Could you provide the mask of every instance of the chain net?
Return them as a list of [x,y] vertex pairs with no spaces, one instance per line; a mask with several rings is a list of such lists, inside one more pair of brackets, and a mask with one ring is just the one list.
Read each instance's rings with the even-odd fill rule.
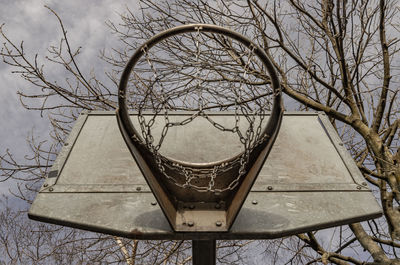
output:
[[[139,126],[137,130],[141,138],[136,138],[148,151],[160,173],[173,184],[183,188],[189,188],[201,192],[211,192],[218,193],[234,189],[240,181],[241,177],[245,174],[252,151],[270,136],[264,134],[264,127],[268,118],[265,114],[272,109],[274,94],[268,74],[263,63],[255,54],[253,45],[248,46],[226,35],[202,31],[200,27],[197,30],[167,37],[158,42],[150,47],[146,46],[141,47],[142,55],[136,63],[130,74],[125,94],[127,107],[131,111],[136,111]],[[240,141],[242,148],[241,152],[237,155],[221,162],[201,166],[194,163],[184,163],[162,154],[161,150],[165,139],[172,127],[190,126],[195,119],[205,119],[217,130],[227,134],[234,134]],[[234,120],[230,126],[223,125],[215,120],[211,114],[219,111],[229,111],[234,114]],[[160,135],[153,135],[157,118],[163,120],[163,127]],[[190,111],[190,115],[182,116],[181,121],[175,117],[171,120],[171,114],[178,111]],[[238,125],[244,120],[246,128]]]

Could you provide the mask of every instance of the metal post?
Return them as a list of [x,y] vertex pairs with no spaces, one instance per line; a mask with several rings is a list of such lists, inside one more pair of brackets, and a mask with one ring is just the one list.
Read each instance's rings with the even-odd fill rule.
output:
[[193,265],[215,265],[216,263],[216,240],[192,240],[192,251]]

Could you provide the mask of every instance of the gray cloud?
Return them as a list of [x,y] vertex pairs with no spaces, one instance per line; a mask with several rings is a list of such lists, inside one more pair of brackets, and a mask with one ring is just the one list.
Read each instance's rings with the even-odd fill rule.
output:
[[[76,48],[82,45],[83,49],[79,59],[79,63],[86,74],[99,67],[98,74],[102,74],[106,66],[99,61],[98,56],[100,49],[113,47],[118,44],[117,40],[110,34],[105,24],[106,20],[118,21],[118,13],[123,13],[127,5],[134,11],[137,7],[136,1],[114,1],[110,0],[92,1],[64,1],[20,0],[18,1],[1,1],[0,6],[0,23],[5,23],[4,29],[7,35],[15,42],[24,41],[26,53],[33,57],[37,52],[40,59],[45,57],[49,45],[56,45],[61,38],[61,32],[56,17],[43,6],[47,5],[56,11],[62,19],[67,30],[71,45]],[[17,158],[22,159],[28,151],[26,140],[27,135],[34,127],[34,134],[42,140],[48,139],[49,124],[47,118],[40,118],[40,113],[25,110],[21,105],[16,92],[31,85],[19,76],[11,73],[12,67],[0,62],[0,155],[8,148]],[[60,79],[59,74],[61,70],[48,67],[44,69],[50,74],[50,78],[54,80]],[[13,188],[15,184],[9,182],[0,184],[0,194],[8,194],[8,189]]]

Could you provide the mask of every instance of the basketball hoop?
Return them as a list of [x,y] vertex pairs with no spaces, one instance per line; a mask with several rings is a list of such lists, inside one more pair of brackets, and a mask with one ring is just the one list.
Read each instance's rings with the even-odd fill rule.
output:
[[[127,145],[167,216],[172,224],[176,218],[174,213],[196,203],[214,210],[209,204],[217,204],[227,212],[234,200],[241,200],[238,204],[242,204],[267,156],[278,133],[283,112],[280,84],[272,64],[263,50],[244,36],[226,28],[212,25],[195,24],[176,27],[165,31],[155,36],[139,47],[129,61],[122,75],[119,87],[119,108],[117,112],[119,126]],[[218,161],[205,162],[193,161],[190,157],[183,161],[163,154],[163,143],[171,130],[178,130],[182,127],[191,125],[196,119],[204,119],[219,132],[234,134],[243,149],[237,154],[230,154]],[[216,122],[213,115],[219,111],[232,111],[230,124]],[[157,136],[153,130],[157,117],[162,117],[164,121],[161,132]],[[130,110],[136,112],[139,128],[135,128],[129,115]],[[178,120],[176,113],[189,110],[191,116]],[[236,208],[230,221],[224,223],[226,229],[230,226],[240,207]],[[235,195],[242,185],[243,195],[238,199]],[[213,143],[204,142],[204,148]],[[176,210],[172,212],[166,209],[171,207]],[[177,229],[179,224],[172,225]]]
[[84,111],[79,116],[48,174],[28,213],[29,219],[139,240],[192,240],[193,264],[216,264],[216,240],[273,239],[372,219],[382,216],[381,209],[355,163],[325,113],[303,112],[283,112],[281,93],[277,76],[266,54],[248,39],[230,30],[210,25],[187,25],[168,30],[157,35],[141,46],[132,57],[122,75],[119,93],[118,128],[113,111]]

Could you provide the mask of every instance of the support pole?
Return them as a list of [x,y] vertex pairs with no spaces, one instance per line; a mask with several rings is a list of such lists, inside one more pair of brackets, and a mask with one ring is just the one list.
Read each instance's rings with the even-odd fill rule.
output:
[[193,265],[215,265],[216,263],[216,240],[192,240],[192,253]]

